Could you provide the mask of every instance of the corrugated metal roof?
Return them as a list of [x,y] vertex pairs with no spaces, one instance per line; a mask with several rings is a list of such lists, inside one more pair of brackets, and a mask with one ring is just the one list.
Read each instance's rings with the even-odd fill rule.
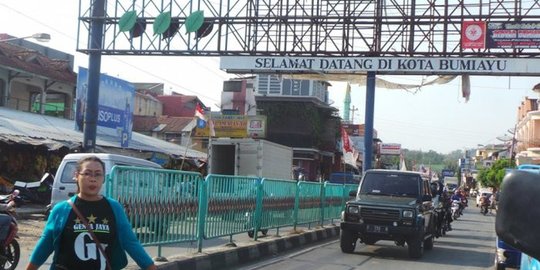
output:
[[[25,143],[35,145],[44,145],[54,150],[63,147],[67,147],[71,149],[82,146],[83,137],[83,133],[74,129],[75,123],[71,120],[14,110],[0,106],[0,140],[9,143]],[[135,132],[134,131],[128,149],[153,152],[157,152],[175,156],[186,156],[192,158],[206,158],[206,153],[190,149],[184,147]],[[96,140],[96,146],[105,147],[121,148],[116,137],[98,134]]]
[[133,118],[133,130],[141,132],[150,132],[148,131],[167,133],[177,133],[188,132],[196,126],[196,121],[194,117],[184,117],[162,116],[157,117],[149,116],[136,116],[136,114]]

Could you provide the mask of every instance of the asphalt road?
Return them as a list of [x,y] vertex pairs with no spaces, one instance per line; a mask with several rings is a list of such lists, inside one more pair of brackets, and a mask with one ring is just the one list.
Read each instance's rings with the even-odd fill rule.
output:
[[372,270],[383,269],[417,270],[458,269],[489,269],[494,267],[495,253],[495,243],[496,237],[494,228],[495,214],[489,214],[485,216],[479,213],[479,208],[470,204],[462,217],[453,223],[453,231],[448,232],[446,236],[436,239],[433,250],[425,252],[423,257],[418,260],[409,259],[406,247],[397,247],[390,241],[381,241],[372,246],[358,244],[354,254],[345,254],[341,252],[338,240],[311,247],[292,253],[281,255],[268,260],[245,266],[239,269],[245,270],[262,269],[266,270],[327,269],[337,270],[342,269],[368,269]]

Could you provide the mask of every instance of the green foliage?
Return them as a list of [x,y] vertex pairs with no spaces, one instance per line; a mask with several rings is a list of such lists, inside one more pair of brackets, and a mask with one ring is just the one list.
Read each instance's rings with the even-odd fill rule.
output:
[[398,168],[400,160],[399,156],[387,155],[382,155],[379,161],[380,164],[378,165],[379,167],[377,168],[388,169],[401,169],[399,168]]
[[[412,169],[415,164],[417,167],[422,164],[429,167],[432,167],[432,170],[440,171],[443,167],[448,168],[446,165],[447,160],[447,156],[436,152],[432,150],[425,152],[414,150],[403,149],[406,164],[408,169]],[[457,164],[457,158],[453,162]]]
[[495,162],[491,167],[487,168],[480,169],[478,175],[477,180],[482,186],[487,187],[492,187],[499,188],[505,175],[505,169],[515,167],[515,163],[513,165],[509,159],[500,159]]
[[443,161],[444,163],[444,168],[449,169],[450,169],[456,173],[456,175],[459,175],[459,169],[458,160],[464,156],[464,154],[462,150],[455,150],[450,153],[446,155],[445,156]]
[[432,171],[439,173],[444,169],[449,169],[455,172],[456,176],[460,177],[459,171],[458,160],[464,156],[463,151],[459,150],[455,150],[448,154],[442,154],[432,150],[426,152],[414,150],[403,149],[406,165],[408,169],[412,169],[414,165],[418,166],[423,164],[424,166],[431,167]]

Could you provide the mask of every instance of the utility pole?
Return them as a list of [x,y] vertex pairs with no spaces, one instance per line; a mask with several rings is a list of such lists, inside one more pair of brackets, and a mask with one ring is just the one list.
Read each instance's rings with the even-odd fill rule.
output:
[[515,161],[515,157],[514,153],[515,149],[515,145],[517,140],[516,138],[517,125],[516,123],[512,133],[509,129],[508,131],[512,134],[512,139],[510,153],[510,163],[511,167],[513,165]]
[[86,111],[84,115],[83,140],[83,148],[86,153],[91,153],[95,152],[96,137],[99,106],[100,77],[101,61],[101,53],[103,36],[103,32],[105,20],[105,14],[106,0],[93,0],[92,2],[90,48],[92,49],[89,53],[88,79],[87,80],[88,86],[86,95],[87,97]]
[[354,117],[355,111],[358,111],[358,107],[357,109],[353,104],[352,109],[349,110],[352,112],[351,115],[351,124],[354,124]]

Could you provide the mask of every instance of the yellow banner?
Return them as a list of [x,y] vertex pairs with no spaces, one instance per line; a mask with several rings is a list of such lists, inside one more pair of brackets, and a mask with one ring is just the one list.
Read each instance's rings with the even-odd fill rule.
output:
[[256,115],[258,116],[232,115],[211,115],[203,128],[199,119],[194,137],[209,137],[210,135],[209,122],[212,121],[213,123],[215,133],[215,137],[247,138],[264,138],[266,134],[266,116]]

